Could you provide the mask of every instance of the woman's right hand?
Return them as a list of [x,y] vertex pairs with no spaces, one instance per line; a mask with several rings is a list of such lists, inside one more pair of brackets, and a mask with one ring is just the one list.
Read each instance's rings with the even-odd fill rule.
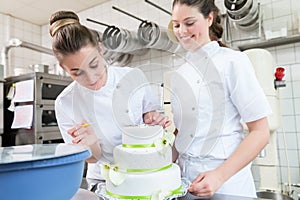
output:
[[92,163],[93,163],[97,162],[100,158],[102,154],[101,146],[100,146],[98,137],[97,136],[93,130],[91,125],[89,124],[85,121],[83,121],[82,124],[78,125],[78,124],[67,130],[68,134],[72,136],[72,143],[77,144],[79,144],[87,146],[90,148],[92,155],[93,156],[89,158],[85,161]]
[[73,137],[72,142],[75,144],[80,144],[89,146],[94,144],[94,143],[98,142],[98,139],[91,126],[84,121],[83,122],[83,123],[79,125],[78,124],[73,126],[72,128],[68,129],[67,133]]

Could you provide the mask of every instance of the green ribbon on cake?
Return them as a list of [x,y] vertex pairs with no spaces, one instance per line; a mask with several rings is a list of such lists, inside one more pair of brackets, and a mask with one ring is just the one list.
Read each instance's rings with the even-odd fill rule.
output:
[[146,148],[155,147],[155,145],[153,144],[122,144],[122,147],[127,148]]
[[[138,199],[143,200],[160,199],[160,197],[165,198],[175,195],[179,195],[183,194],[182,187],[183,186],[179,186],[178,188],[172,191],[168,191],[166,192],[160,191],[154,194],[155,195],[147,196],[130,196],[120,195],[112,193],[107,190],[106,191],[107,194],[112,197],[120,199],[124,199],[129,200],[129,199],[136,200]],[[163,194],[163,196],[159,195],[162,194]]]
[[172,167],[172,164],[168,164],[170,165],[167,165],[161,168],[147,169],[126,169],[126,172],[155,172],[165,170]]

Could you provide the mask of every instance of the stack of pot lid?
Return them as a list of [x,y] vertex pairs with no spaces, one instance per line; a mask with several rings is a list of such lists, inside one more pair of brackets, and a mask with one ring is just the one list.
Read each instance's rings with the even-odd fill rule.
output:
[[119,28],[114,26],[110,26],[105,29],[105,30],[102,36],[102,38],[103,46],[107,49],[113,51],[127,53],[138,55],[142,55],[146,53],[145,49],[143,49],[143,46],[139,41],[136,33],[128,30]]
[[257,0],[225,0],[224,2],[227,12],[228,15],[231,20],[232,21],[236,23],[238,27],[244,30],[249,30],[254,29],[258,27],[259,15],[258,3]]
[[140,41],[141,44],[145,45],[145,48],[153,48],[168,51],[173,53],[177,51],[178,50],[180,45],[177,43],[175,43],[169,39],[168,35],[167,30],[160,27],[155,23],[146,21],[143,21],[140,25],[138,29],[138,37]]

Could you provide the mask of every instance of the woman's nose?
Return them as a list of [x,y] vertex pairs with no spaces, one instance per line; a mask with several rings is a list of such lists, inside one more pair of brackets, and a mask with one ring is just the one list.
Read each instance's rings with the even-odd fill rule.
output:
[[181,34],[187,32],[186,26],[184,25],[180,25],[179,30],[180,35]]
[[85,78],[87,82],[91,83],[92,82],[94,81],[94,73],[90,72],[92,71],[87,71],[86,74]]

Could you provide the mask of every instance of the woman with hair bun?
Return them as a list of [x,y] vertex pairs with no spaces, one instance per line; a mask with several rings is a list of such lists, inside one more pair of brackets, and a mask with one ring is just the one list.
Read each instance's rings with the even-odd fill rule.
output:
[[[113,148],[121,143],[121,129],[120,124],[115,118],[118,113],[115,113],[113,108],[117,102],[113,102],[113,95],[120,81],[129,73],[135,72],[142,80],[147,80],[142,71],[136,68],[108,66],[102,56],[101,45],[99,38],[95,32],[80,24],[78,16],[73,11],[58,11],[51,16],[50,21],[50,34],[53,38],[52,47],[54,53],[60,65],[70,76],[74,80],[57,98],[55,102],[55,111],[58,124],[60,131],[65,142],[85,145],[91,148],[92,156],[87,160],[88,164],[87,178],[92,184],[104,179],[100,173],[100,164],[113,162]],[[128,114],[132,123],[136,125],[144,123],[154,125],[161,125],[165,128],[171,124],[167,117],[155,111],[160,107],[154,96],[148,84],[148,86],[140,87],[138,91],[132,92],[130,101],[128,103]],[[119,101],[123,101],[127,99],[116,99]]]
[[[176,70],[190,87],[196,102],[193,111],[197,114],[189,119],[196,119],[195,124],[191,124],[187,127],[195,126],[194,132],[186,131],[186,127],[181,118],[180,107],[171,101],[172,108],[174,113],[174,124],[178,131],[176,136],[175,147],[177,151],[173,161],[177,160],[181,168],[182,176],[186,178],[191,182],[188,192],[196,196],[210,196],[216,193],[250,197],[256,197],[256,191],[251,171],[251,163],[269,141],[269,130],[267,116],[271,114],[271,110],[263,91],[257,80],[251,63],[246,54],[226,47],[221,41],[223,29],[220,23],[219,10],[214,3],[214,0],[174,0],[172,8],[172,19],[173,33],[182,46],[188,51],[185,63]],[[242,123],[246,123],[248,134],[244,134]],[[178,79],[171,82],[171,89],[178,83]],[[189,118],[184,113],[187,109],[181,109],[182,116]],[[191,105],[192,97],[189,102]]]

